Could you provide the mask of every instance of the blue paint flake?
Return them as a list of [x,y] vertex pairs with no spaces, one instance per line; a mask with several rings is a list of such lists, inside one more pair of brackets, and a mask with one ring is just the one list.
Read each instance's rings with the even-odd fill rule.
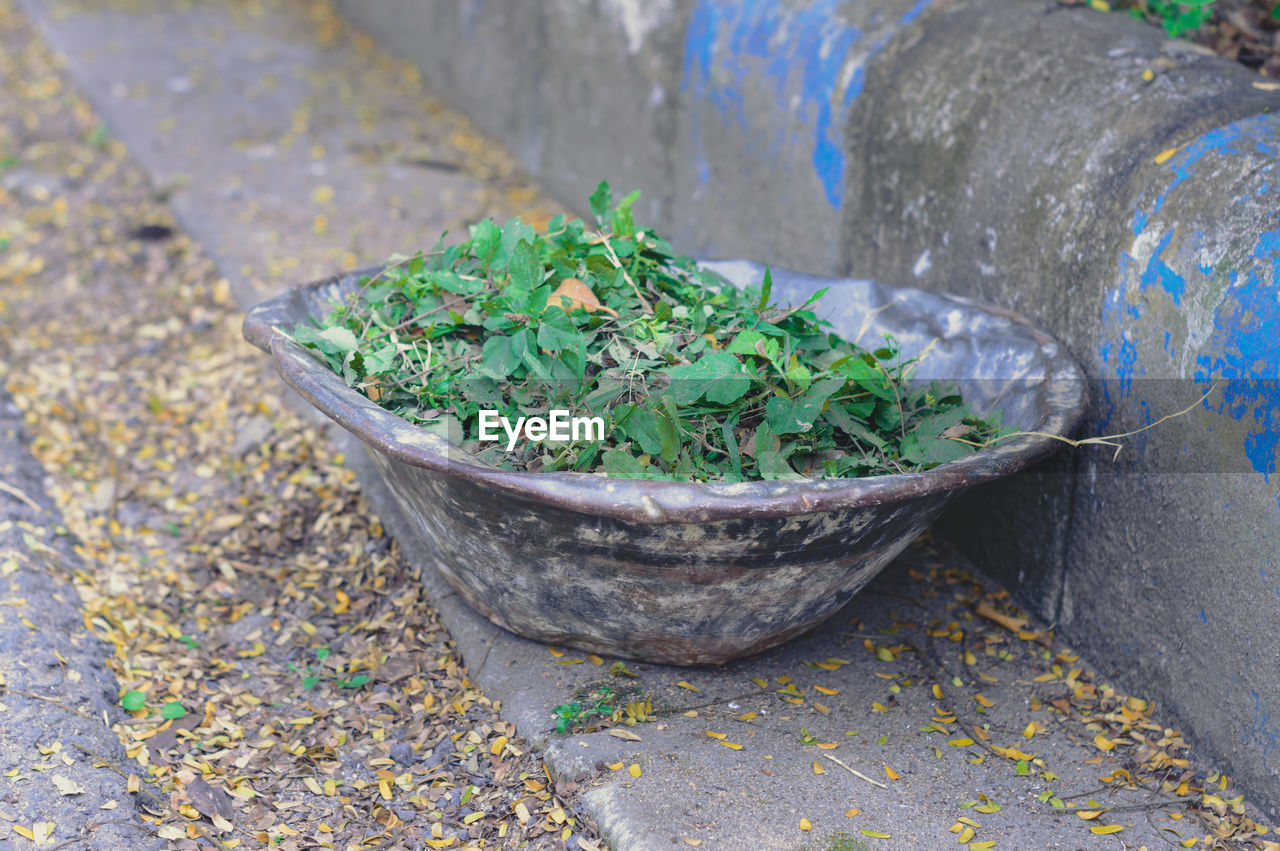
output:
[[1171,295],[1175,304],[1180,304],[1182,295],[1185,289],[1185,280],[1160,258],[1166,250],[1175,231],[1171,228],[1160,241],[1140,279],[1141,290],[1144,294],[1150,284],[1157,283],[1167,292]]

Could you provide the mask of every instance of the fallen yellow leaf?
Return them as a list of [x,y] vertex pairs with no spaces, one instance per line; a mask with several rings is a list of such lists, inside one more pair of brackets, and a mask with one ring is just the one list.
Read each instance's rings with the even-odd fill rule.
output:
[[1101,835],[1113,834],[1121,832],[1124,826],[1113,824],[1107,825],[1097,825],[1090,828],[1091,833]]
[[884,770],[886,774],[891,780],[895,780],[899,779],[899,774],[890,767],[884,764]]
[[813,761],[813,770],[815,775],[820,775],[826,773],[822,765],[816,761]]
[[1155,164],[1159,165],[1165,163],[1170,159],[1178,152],[1179,148],[1169,148],[1157,154],[1154,158]]
[[976,832],[972,827],[964,826],[957,838],[958,843],[963,844],[967,844],[972,839]]
[[1101,750],[1108,752],[1115,749],[1115,743],[1100,733],[1094,737],[1094,744]]
[[642,772],[641,768],[638,764],[633,763],[629,767],[628,771],[632,777],[638,778],[642,776]]
[[1004,627],[1014,633],[1024,629],[1027,625],[1027,619],[1015,617],[1001,613],[984,600],[975,607],[975,613]]
[[808,831],[812,829],[812,825],[810,821],[806,818],[801,818],[800,821],[799,826],[802,831]]
[[686,681],[682,680],[676,683],[677,687],[678,686],[697,693],[700,693],[700,689]]
[[547,305],[564,307],[566,301],[568,310],[578,307],[589,313],[597,311],[605,312],[617,318],[618,312],[601,304],[597,297],[587,284],[576,278],[568,277],[563,280],[548,300]]
[[1097,818],[1103,814],[1104,810],[1083,810],[1077,811],[1077,815],[1084,820],[1092,820]]

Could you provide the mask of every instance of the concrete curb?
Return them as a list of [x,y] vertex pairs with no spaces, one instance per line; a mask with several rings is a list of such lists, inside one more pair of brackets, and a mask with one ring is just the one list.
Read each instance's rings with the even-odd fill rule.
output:
[[[54,821],[53,844],[81,836],[87,847],[107,849],[160,849],[167,844],[148,832],[132,812],[135,796],[127,792],[125,779],[106,768],[94,768],[95,760],[79,749],[78,745],[116,763],[124,760],[119,740],[107,725],[108,715],[118,715],[117,684],[103,662],[112,650],[84,630],[77,592],[67,579],[81,566],[69,539],[58,533],[62,519],[41,485],[44,470],[26,449],[28,441],[21,414],[7,393],[0,390],[0,479],[39,504],[39,512],[8,493],[0,493],[0,569],[7,600],[24,600],[23,605],[0,612],[0,674],[6,687],[0,690],[5,712],[0,727],[0,762],[17,773],[0,779],[0,845],[16,842],[13,824],[30,829],[35,822]],[[83,791],[64,796],[54,782],[69,781]]]
[[967,499],[945,526],[965,550],[1071,639],[1088,643],[1104,666],[1170,705],[1205,749],[1237,768],[1238,778],[1258,801],[1280,812],[1280,635],[1256,627],[1280,621],[1279,539],[1280,363],[1280,221],[1273,191],[1280,191],[1280,96],[1247,71],[1127,18],[1033,0],[838,2],[555,2],[510,8],[403,0],[372,4],[338,0],[346,15],[419,64],[429,83],[510,147],[560,198],[584,199],[599,178],[649,192],[646,215],[692,252],[759,259],[816,273],[851,274],[974,296],[1024,311],[1066,341],[1096,379],[1097,406],[1087,434],[1139,429],[1191,403],[1216,379],[1218,388],[1193,415],[1139,437],[1117,464],[1094,448]]

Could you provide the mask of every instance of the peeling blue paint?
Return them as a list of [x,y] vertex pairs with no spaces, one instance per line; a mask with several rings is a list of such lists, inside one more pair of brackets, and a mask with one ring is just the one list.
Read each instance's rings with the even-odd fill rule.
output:
[[[1280,227],[1261,235],[1249,259],[1256,261],[1247,271],[1245,286],[1231,288],[1228,297],[1214,315],[1216,337],[1229,341],[1227,345],[1197,357],[1196,379],[1235,378],[1226,384],[1220,411],[1237,420],[1248,418],[1254,423],[1245,439],[1244,450],[1254,469],[1263,474],[1267,481],[1276,472],[1280,449]],[[1264,269],[1270,267],[1269,281]]]
[[[1158,194],[1150,210],[1145,212],[1140,206],[1135,212],[1133,230],[1135,237],[1143,231],[1149,218],[1157,215],[1162,208],[1168,195],[1194,173],[1195,166],[1209,154],[1260,154],[1273,157],[1276,153],[1273,116],[1259,115],[1229,124],[1206,133],[1183,148],[1169,160],[1168,164],[1173,173],[1173,179],[1165,189]],[[1262,187],[1260,194],[1266,193],[1269,184]]]
[[[886,46],[896,30],[916,19],[933,0],[918,0],[899,20],[895,28],[875,38],[860,61],[850,55],[854,46],[865,39],[865,34],[839,15],[841,0],[814,0],[801,6],[773,0],[701,0],[695,7],[686,36],[682,89],[714,105],[725,122],[734,121],[745,134],[749,145],[764,137],[771,158],[794,133],[772,113],[762,122],[754,122],[747,117],[746,97],[753,81],[772,91],[778,115],[793,114],[812,128],[813,148],[810,158],[826,197],[833,207],[841,206],[845,171],[844,134],[848,109],[865,84],[865,64]],[[699,165],[698,178],[704,185],[710,178],[695,108],[692,133]]]
[[1157,283],[1167,292],[1171,295],[1175,304],[1180,304],[1182,294],[1185,290],[1185,279],[1163,261],[1160,257],[1167,249],[1175,230],[1171,228],[1162,237],[1141,278],[1141,291],[1145,292],[1152,283]]
[[[1259,115],[1212,130],[1190,143],[1170,160],[1163,187],[1150,202],[1140,195],[1131,220],[1136,244],[1158,234],[1153,250],[1140,269],[1134,256],[1122,251],[1118,264],[1120,285],[1103,299],[1103,332],[1097,348],[1104,376],[1119,379],[1104,385],[1106,422],[1132,394],[1132,379],[1145,369],[1138,343],[1143,335],[1163,334],[1163,349],[1171,368],[1157,371],[1179,375],[1185,356],[1194,356],[1193,378],[1204,387],[1216,379],[1225,387],[1222,404],[1209,409],[1249,425],[1242,450],[1251,467],[1270,482],[1280,456],[1280,227],[1260,234],[1240,269],[1217,269],[1203,259],[1210,254],[1209,239],[1201,232],[1183,235],[1176,249],[1171,246],[1177,227],[1159,216],[1170,195],[1196,174],[1197,167],[1217,169],[1246,157],[1252,164],[1261,160],[1259,187],[1235,200],[1242,203],[1266,195],[1272,185],[1265,173],[1276,170],[1280,148],[1280,123],[1274,115]],[[1158,328],[1147,308],[1166,296],[1161,314],[1182,310],[1190,322],[1211,310],[1212,331],[1207,340],[1197,340],[1195,352],[1185,352],[1187,329]],[[1280,226],[1280,213],[1270,205],[1276,225]],[[1228,170],[1243,174],[1246,170],[1233,163]],[[1204,303],[1206,294],[1217,303]]]

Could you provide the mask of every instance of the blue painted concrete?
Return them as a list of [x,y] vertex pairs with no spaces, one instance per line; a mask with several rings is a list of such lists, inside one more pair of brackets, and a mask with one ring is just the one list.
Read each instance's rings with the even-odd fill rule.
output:
[[[1244,157],[1265,162],[1259,170],[1262,183],[1250,194],[1256,198],[1268,194],[1271,184],[1264,174],[1276,170],[1276,154],[1280,149],[1280,116],[1260,115],[1217,128],[1194,140],[1167,162],[1166,182],[1146,200],[1147,192],[1140,196],[1132,218],[1135,245],[1158,233],[1154,249],[1140,270],[1137,259],[1127,252],[1119,258],[1118,269],[1123,284],[1109,293],[1103,304],[1103,332],[1097,349],[1105,378],[1114,378],[1119,398],[1112,398],[1110,385],[1106,389],[1107,415],[1133,392],[1132,378],[1146,374],[1135,340],[1150,334],[1163,334],[1167,364],[1151,365],[1158,374],[1181,374],[1188,321],[1207,311],[1212,311],[1212,335],[1195,346],[1193,379],[1205,386],[1217,379],[1224,388],[1222,403],[1205,407],[1231,419],[1249,423],[1242,450],[1252,468],[1270,481],[1280,456],[1280,211],[1270,204],[1276,227],[1259,235],[1243,268],[1216,268],[1202,259],[1214,250],[1204,232],[1184,233],[1175,252],[1169,249],[1179,224],[1160,216],[1167,200],[1187,184],[1183,191],[1193,191],[1198,169],[1220,169],[1228,160]],[[1180,332],[1154,327],[1155,315],[1187,317]],[[1167,299],[1156,313],[1149,311],[1157,299]]]
[[[932,0],[919,0],[897,20],[896,27],[877,35],[867,46],[861,59],[851,54],[856,45],[866,40],[866,34],[840,16],[841,0],[813,0],[806,4],[786,4],[776,0],[699,0],[686,34],[682,89],[714,105],[724,121],[736,123],[750,139],[765,138],[769,158],[776,159],[783,145],[797,142],[796,117],[811,130],[812,150],[809,158],[829,204],[841,206],[845,170],[844,131],[848,110],[863,88],[866,66],[888,43],[897,30],[919,16]],[[752,91],[771,91],[779,119],[753,127],[747,116],[747,96]],[[710,179],[710,167],[695,109],[692,130],[699,181],[705,185]],[[793,98],[796,103],[792,122],[781,119],[793,113]]]

